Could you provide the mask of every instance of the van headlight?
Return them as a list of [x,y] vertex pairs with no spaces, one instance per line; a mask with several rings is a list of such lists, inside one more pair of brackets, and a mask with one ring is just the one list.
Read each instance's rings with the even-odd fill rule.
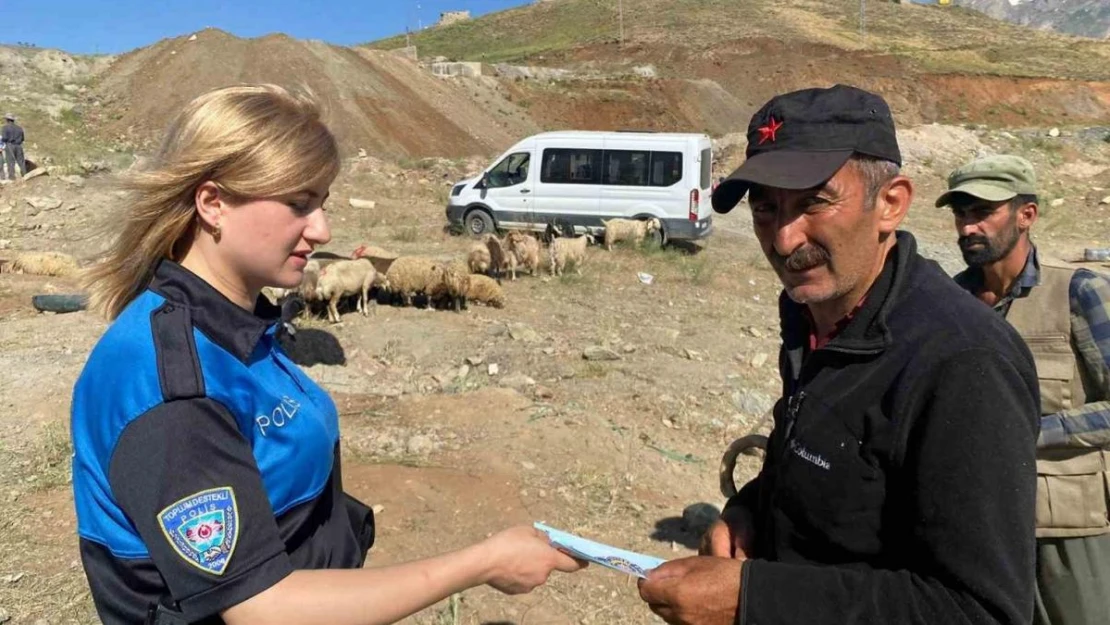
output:
[[456,185],[452,188],[451,195],[453,197],[460,195],[463,190],[466,186],[465,182]]

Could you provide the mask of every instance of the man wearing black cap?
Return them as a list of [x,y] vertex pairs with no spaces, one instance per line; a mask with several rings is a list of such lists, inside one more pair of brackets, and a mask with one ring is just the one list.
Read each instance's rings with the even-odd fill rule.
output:
[[702,555],[665,563],[640,584],[641,597],[667,622],[706,625],[973,623],[1025,624],[1032,617],[1034,584],[1035,445],[1039,394],[1032,356],[1017,333],[964,291],[935,263],[918,255],[913,235],[897,230],[913,199],[913,184],[898,173],[901,159],[887,103],[874,94],[841,85],[828,89],[808,89],[775,97],[756,113],[749,126],[747,160],[712,195],[716,211],[729,212],[747,193],[756,236],[784,286],[779,303],[782,343],[779,362],[784,391],[774,410],[775,423],[761,472],[732,498],[703,541]]

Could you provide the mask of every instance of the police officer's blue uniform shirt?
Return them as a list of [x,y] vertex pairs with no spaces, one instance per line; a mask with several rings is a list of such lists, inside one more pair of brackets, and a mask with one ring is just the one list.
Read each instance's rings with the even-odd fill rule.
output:
[[275,337],[279,312],[261,297],[254,315],[232,303],[205,282],[173,261],[163,260],[156,269],[152,282],[119,316],[95,346],[74,389],[72,414],[73,480],[82,558],[99,616],[107,624],[144,622],[152,605],[159,603],[181,611],[188,621],[218,618],[218,613],[274,585],[295,569],[360,567],[372,538],[372,512],[342,492],[337,411],[331,399],[286,356]]

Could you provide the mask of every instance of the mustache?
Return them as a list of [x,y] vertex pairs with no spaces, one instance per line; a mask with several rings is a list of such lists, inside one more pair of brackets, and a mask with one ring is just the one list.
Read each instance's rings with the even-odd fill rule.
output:
[[988,237],[981,235],[968,235],[959,237],[957,242],[959,247],[963,249],[975,244],[981,244],[986,247],[990,247],[990,240]]
[[828,263],[831,256],[825,248],[817,245],[806,245],[792,252],[788,257],[775,253],[772,257],[772,263],[787,270],[797,272],[804,271]]

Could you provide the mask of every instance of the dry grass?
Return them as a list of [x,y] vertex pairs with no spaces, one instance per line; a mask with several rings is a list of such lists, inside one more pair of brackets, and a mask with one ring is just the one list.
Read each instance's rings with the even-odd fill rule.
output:
[[416,226],[402,226],[402,227],[395,229],[391,235],[391,240],[397,242],[412,243],[417,241],[421,238],[420,229]]
[[31,474],[28,479],[34,486],[35,491],[49,490],[72,482],[70,461],[73,454],[73,448],[66,422],[51,422],[42,428],[41,434],[37,437],[31,456],[32,461]]

